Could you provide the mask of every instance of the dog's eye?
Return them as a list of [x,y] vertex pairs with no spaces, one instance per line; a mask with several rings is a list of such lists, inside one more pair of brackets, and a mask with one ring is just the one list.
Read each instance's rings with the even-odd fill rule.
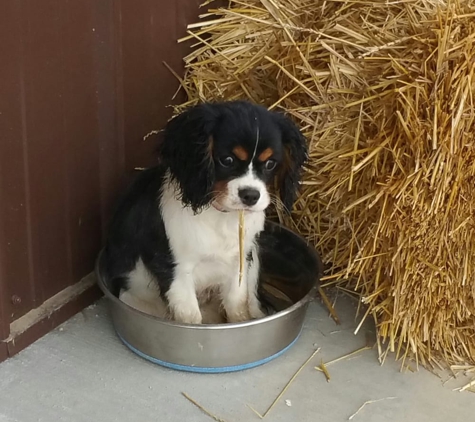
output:
[[264,165],[266,170],[269,171],[270,171],[274,170],[277,164],[278,163],[274,160],[270,159],[266,161]]
[[226,157],[219,158],[219,161],[220,165],[227,168],[232,166],[234,162],[234,158],[230,156],[226,156]]

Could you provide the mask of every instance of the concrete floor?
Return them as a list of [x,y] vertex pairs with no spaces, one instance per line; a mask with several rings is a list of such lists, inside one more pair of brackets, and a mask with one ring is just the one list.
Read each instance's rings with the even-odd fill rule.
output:
[[262,367],[238,373],[215,375],[187,374],[161,368],[145,361],[128,351],[116,338],[107,315],[106,304],[102,301],[78,315],[15,357],[0,365],[0,422],[7,422],[153,422],[205,422],[213,420],[184,398],[180,392],[185,392],[218,417],[227,422],[250,422],[260,420],[246,405],[250,404],[261,413],[265,411],[295,372],[317,347],[321,347],[321,351],[296,379],[278,403],[265,419],[270,422],[329,422],[346,421],[365,401],[396,397],[367,405],[351,420],[366,422],[405,421],[418,422],[475,421],[475,395],[469,392],[459,393],[451,390],[458,385],[465,384],[466,380],[458,379],[443,386],[441,380],[427,371],[401,373],[399,364],[390,359],[381,368],[375,350],[369,350],[328,367],[332,379],[328,384],[322,374],[313,368],[323,359],[329,361],[364,346],[371,327],[366,327],[354,337],[354,304],[348,300],[339,300],[337,310],[343,322],[339,328],[328,318],[325,310],[318,304],[311,304],[302,336],[295,346],[282,357]]

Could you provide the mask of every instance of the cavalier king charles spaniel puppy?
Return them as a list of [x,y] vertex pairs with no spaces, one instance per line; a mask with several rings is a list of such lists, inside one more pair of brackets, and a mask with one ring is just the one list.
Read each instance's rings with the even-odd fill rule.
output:
[[[170,121],[165,130],[164,139],[159,149],[160,165],[142,171],[119,203],[111,222],[104,252],[106,275],[110,281],[113,293],[131,305],[141,301],[140,309],[153,313],[159,301],[164,303],[171,318],[182,323],[199,324],[204,321],[199,301],[211,291],[218,297],[227,322],[237,322],[265,316],[258,295],[259,267],[258,237],[264,226],[266,208],[278,197],[272,193],[274,186],[284,208],[290,210],[296,197],[302,168],[307,156],[306,140],[292,121],[283,115],[245,101],[234,101],[218,103],[205,103],[190,108]],[[244,242],[246,262],[241,285],[239,281],[239,268],[240,258],[238,228],[240,210],[244,210],[245,228]]]

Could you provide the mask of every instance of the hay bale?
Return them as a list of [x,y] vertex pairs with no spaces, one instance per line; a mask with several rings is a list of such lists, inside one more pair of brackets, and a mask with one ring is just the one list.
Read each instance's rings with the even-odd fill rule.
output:
[[178,108],[203,100],[248,98],[271,107],[284,109],[300,124],[309,140],[311,158],[306,169],[302,192],[291,220],[287,222],[316,244],[330,267],[326,281],[348,291],[356,291],[367,306],[363,316],[375,318],[383,344],[381,352],[396,351],[405,357],[410,352],[423,364],[442,357],[449,363],[475,363],[475,148],[475,34],[475,9],[473,0],[448,1],[428,0],[383,1],[307,0],[234,0],[230,9],[211,10],[199,23],[191,25],[188,38],[197,39],[193,52],[185,58],[187,72],[182,84],[190,100]]

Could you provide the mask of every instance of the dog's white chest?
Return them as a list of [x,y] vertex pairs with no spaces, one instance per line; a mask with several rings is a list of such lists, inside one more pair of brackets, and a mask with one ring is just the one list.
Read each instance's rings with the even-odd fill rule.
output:
[[[239,258],[239,217],[238,212],[221,212],[211,207],[196,215],[188,208],[184,208],[180,202],[171,196],[165,195],[162,199],[161,210],[171,248],[178,265],[189,263],[190,267],[202,266],[208,264],[212,267],[216,266],[218,272],[223,271],[219,267],[225,265],[233,267]],[[245,246],[246,254],[250,249],[256,235],[263,229],[265,217],[264,212],[255,212],[245,214]]]

